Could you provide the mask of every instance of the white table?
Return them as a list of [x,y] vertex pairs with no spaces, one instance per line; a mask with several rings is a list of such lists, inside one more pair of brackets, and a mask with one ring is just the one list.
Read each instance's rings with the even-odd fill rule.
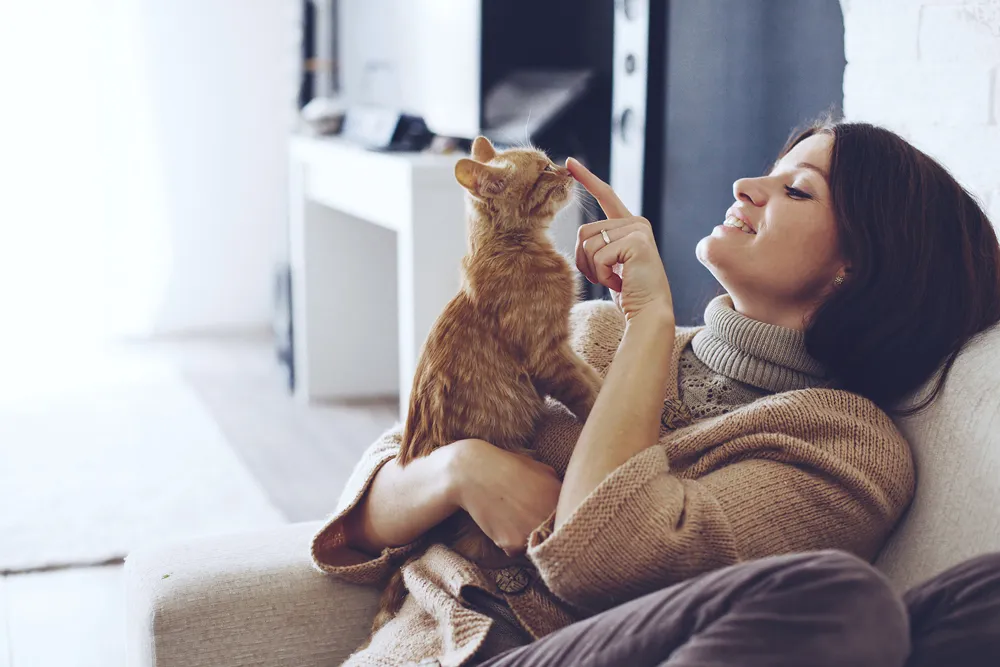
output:
[[309,400],[342,400],[400,395],[400,406],[406,406],[419,349],[437,316],[459,287],[461,258],[467,250],[463,190],[454,177],[454,163],[462,157],[370,152],[334,139],[293,137],[290,147],[290,258],[292,273],[293,348],[297,396]]
[[[461,155],[447,156],[370,152],[334,139],[294,137],[290,145],[290,258],[292,273],[292,321],[296,395],[306,400],[343,400],[399,395],[401,419],[405,414],[419,350],[436,318],[460,287],[460,262],[467,249],[464,191],[454,178],[454,165]],[[580,212],[570,206],[551,225],[557,247],[566,252],[572,250]]]

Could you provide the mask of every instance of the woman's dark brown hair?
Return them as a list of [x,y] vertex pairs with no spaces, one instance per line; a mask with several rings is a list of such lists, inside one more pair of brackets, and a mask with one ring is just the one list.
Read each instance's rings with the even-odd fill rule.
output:
[[[825,300],[807,322],[805,339],[808,352],[824,365],[838,387],[866,396],[885,410],[899,414],[914,414],[936,398],[961,348],[971,337],[1000,321],[1000,245],[993,227],[978,202],[938,163],[893,132],[869,124],[822,122],[791,136],[781,155],[809,136],[822,132],[833,136],[829,183],[842,253],[849,267],[846,281]],[[904,410],[899,403],[932,377],[937,368],[944,368],[931,393]]]

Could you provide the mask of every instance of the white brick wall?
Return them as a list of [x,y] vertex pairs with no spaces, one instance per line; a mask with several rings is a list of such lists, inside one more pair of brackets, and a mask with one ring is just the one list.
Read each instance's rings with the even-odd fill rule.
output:
[[983,201],[994,224],[1000,226],[1000,0],[841,0],[844,17],[846,67],[844,79],[844,108],[847,119],[873,122],[894,130],[943,163],[966,186]]

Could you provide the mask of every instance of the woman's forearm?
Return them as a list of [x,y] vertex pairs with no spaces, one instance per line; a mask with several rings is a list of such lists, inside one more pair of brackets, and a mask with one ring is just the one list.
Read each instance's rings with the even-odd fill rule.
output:
[[412,542],[456,511],[458,506],[454,499],[449,468],[453,452],[449,448],[455,445],[436,450],[428,456],[419,458],[402,467],[394,459],[385,464],[376,475],[368,491],[361,501],[344,519],[344,528],[348,546],[373,555],[390,546],[399,546]]
[[675,335],[672,313],[641,315],[630,322],[592,410],[579,438],[567,468],[555,515],[555,527],[561,526],[581,503],[608,475],[634,455],[657,442]]

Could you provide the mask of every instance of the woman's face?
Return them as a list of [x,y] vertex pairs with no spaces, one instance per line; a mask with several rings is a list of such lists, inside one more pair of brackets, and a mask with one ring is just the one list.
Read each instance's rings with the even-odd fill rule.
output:
[[803,140],[784,156],[767,176],[741,179],[733,184],[735,202],[726,214],[725,223],[714,228],[710,235],[700,241],[696,250],[697,257],[713,274],[731,296],[738,311],[752,318],[790,328],[802,329],[805,320],[833,287],[835,277],[843,273],[845,262],[841,256],[827,177],[833,138],[827,134],[817,134]]

